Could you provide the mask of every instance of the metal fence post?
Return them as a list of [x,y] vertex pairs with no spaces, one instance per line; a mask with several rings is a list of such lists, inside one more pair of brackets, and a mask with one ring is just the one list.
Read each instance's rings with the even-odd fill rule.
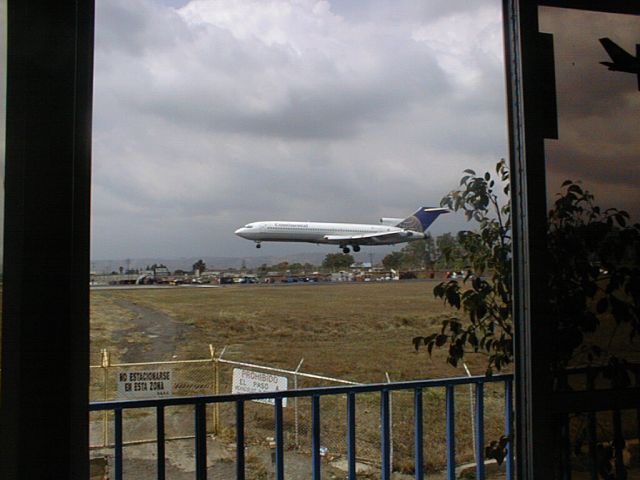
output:
[[[296,449],[300,447],[299,438],[299,418],[298,401],[298,397],[294,397],[294,433]],[[297,390],[298,388],[298,374],[302,365],[304,361],[304,358],[301,358],[300,362],[294,372],[294,389]]]
[[[212,366],[212,382],[213,394],[218,394],[217,390],[216,379],[217,362],[215,356],[215,347],[209,343],[210,359]],[[211,421],[214,435],[216,433],[215,416],[215,411],[217,407],[218,403],[215,403],[211,411],[212,416]]]
[[[473,385],[471,382],[469,385],[469,394],[471,426],[473,446],[474,458],[477,465],[480,460],[477,457],[477,450],[475,428],[475,419],[474,398]],[[463,361],[463,366],[465,370],[468,377],[473,377],[467,365]]]
[[[101,367],[103,371],[103,389],[104,401],[108,401],[108,373],[110,365],[110,355],[107,349],[101,349]],[[108,445],[108,411],[103,411],[103,446],[105,449]]]
[[[389,393],[389,406],[388,404],[389,412],[389,442],[390,440],[389,449],[389,463],[392,472],[393,470],[394,444],[393,435],[393,393],[391,390]],[[392,383],[388,372],[385,372],[387,383]]]
[[[213,367],[213,383],[214,395],[220,394],[219,381],[219,367],[218,360],[220,359],[215,356],[216,350],[210,343],[209,348],[210,352],[211,360]],[[212,418],[213,434],[218,436],[219,430],[219,404],[217,401],[213,406]],[[224,348],[219,356],[221,357],[224,352]]]
[[447,462],[447,480],[455,480],[456,476],[455,475],[455,391],[453,383],[445,386],[446,393],[445,397],[446,405],[445,411],[446,419],[446,440]]

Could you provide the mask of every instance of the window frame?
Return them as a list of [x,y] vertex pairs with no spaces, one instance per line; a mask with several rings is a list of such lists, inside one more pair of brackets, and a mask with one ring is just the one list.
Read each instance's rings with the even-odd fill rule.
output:
[[567,0],[504,0],[503,8],[508,109],[513,231],[513,285],[515,340],[515,398],[517,479],[555,478],[559,467],[555,462],[557,458],[557,433],[565,413],[580,409],[616,409],[634,398],[634,392],[628,392],[624,395],[613,395],[609,392],[553,392],[549,360],[550,315],[546,307],[544,260],[546,249],[546,181],[544,147],[546,111],[538,106],[547,103],[544,72],[544,56],[539,40],[538,7],[545,6],[594,11],[603,13],[638,14],[640,6],[635,2],[619,0],[603,1]]
[[[6,169],[2,359],[2,392],[0,412],[0,478],[41,478],[55,471],[58,478],[88,478],[88,417],[89,285],[89,245],[94,14],[94,0],[53,3],[42,0],[7,0],[8,50],[7,58]],[[516,384],[517,478],[552,478],[553,400],[545,363],[545,318],[540,263],[536,261],[544,252],[544,169],[540,121],[533,108],[537,99],[536,57],[537,7],[541,5],[619,13],[636,13],[637,5],[623,0],[592,1],[527,0],[503,0],[513,218]],[[532,317],[537,319],[536,329],[531,328]]]

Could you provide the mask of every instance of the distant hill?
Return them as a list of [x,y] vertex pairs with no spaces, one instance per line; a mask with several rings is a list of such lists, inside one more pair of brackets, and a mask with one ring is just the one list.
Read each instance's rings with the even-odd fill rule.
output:
[[[113,271],[119,271],[119,267],[135,269],[140,269],[155,264],[163,264],[172,272],[178,269],[188,271],[201,258],[206,264],[208,269],[242,268],[243,262],[247,268],[256,268],[263,264],[272,265],[285,261],[292,263],[310,263],[314,265],[320,265],[326,256],[327,252],[309,252],[284,255],[272,255],[241,257],[223,257],[209,256],[174,258],[143,258],[91,260],[91,271],[98,273],[109,273]],[[369,252],[352,253],[356,262],[368,262],[371,258]],[[374,264],[380,262],[388,252],[380,254],[371,252]]]

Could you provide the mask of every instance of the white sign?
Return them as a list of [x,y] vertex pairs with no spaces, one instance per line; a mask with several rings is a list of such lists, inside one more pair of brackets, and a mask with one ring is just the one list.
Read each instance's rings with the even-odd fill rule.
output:
[[[233,372],[232,391],[233,394],[240,393],[257,393],[279,391],[283,391],[288,389],[287,385],[288,381],[287,377],[283,377],[265,373],[257,372],[249,370],[234,368]],[[254,401],[256,402],[274,405],[275,403],[274,399],[260,399]],[[287,407],[287,397],[282,400],[283,407]]]
[[171,396],[173,387],[172,370],[146,370],[144,371],[122,371],[117,373],[117,385],[118,397],[126,399],[139,398],[154,398]]

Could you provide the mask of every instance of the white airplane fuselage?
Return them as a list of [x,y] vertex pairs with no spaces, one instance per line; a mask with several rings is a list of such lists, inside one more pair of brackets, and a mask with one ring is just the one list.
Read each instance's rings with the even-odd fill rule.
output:
[[449,211],[442,208],[422,207],[406,219],[396,218],[380,218],[381,224],[332,223],[324,222],[274,221],[261,221],[250,223],[236,230],[235,234],[243,238],[256,242],[259,249],[261,242],[301,242],[339,245],[344,253],[348,253],[351,246],[356,253],[362,245],[391,245],[425,238],[425,232],[438,216]]
[[246,239],[255,241],[304,242],[322,244],[334,244],[339,245],[352,243],[346,238],[331,238],[335,237],[350,237],[384,233],[389,235],[382,237],[361,238],[357,242],[362,245],[373,245],[392,244],[422,239],[426,236],[422,233],[408,230],[392,226],[365,224],[339,223],[263,221],[251,223],[235,231],[237,235]]

